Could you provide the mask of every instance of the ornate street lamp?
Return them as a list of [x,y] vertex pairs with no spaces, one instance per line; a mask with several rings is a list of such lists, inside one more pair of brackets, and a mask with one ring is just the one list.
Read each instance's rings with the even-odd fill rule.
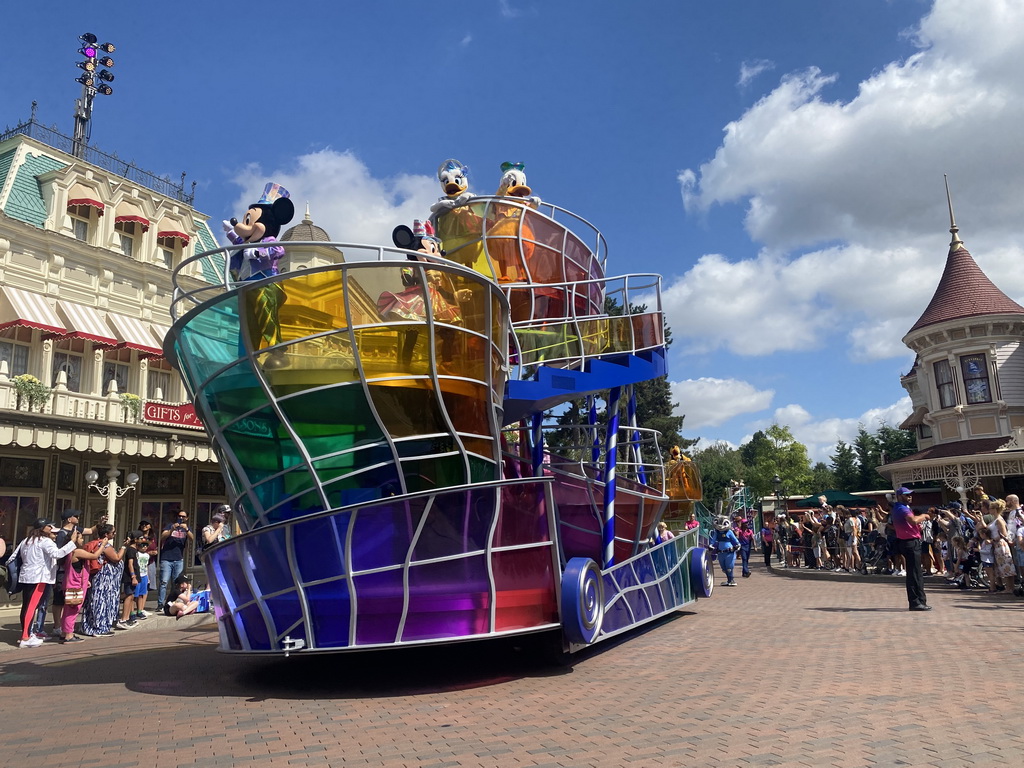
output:
[[785,499],[789,493],[783,487],[783,482],[779,475],[775,474],[771,481],[774,487],[775,503],[775,514],[777,519],[781,508],[783,512],[787,511],[785,505]]
[[118,458],[110,458],[110,468],[106,473],[107,483],[102,486],[97,484],[99,480],[99,474],[93,470],[88,471],[85,476],[86,482],[90,488],[94,489],[107,500],[107,508],[106,523],[115,526],[115,516],[116,500],[129,491],[134,489],[140,478],[136,473],[129,473],[126,478],[127,484],[123,486],[118,486],[118,479],[121,474],[117,468]]

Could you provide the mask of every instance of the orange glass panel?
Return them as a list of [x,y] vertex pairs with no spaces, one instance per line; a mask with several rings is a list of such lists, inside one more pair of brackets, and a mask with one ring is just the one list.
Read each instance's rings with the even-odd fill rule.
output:
[[482,438],[459,436],[463,444],[468,452],[476,454],[488,459],[496,460],[495,453],[495,444],[493,440]]
[[494,263],[494,271],[499,282],[518,282],[526,280],[526,273],[523,266],[523,257],[530,258],[534,247],[532,242],[524,242],[523,237],[529,239],[532,232],[528,227],[523,227],[522,213],[523,209],[519,206],[500,203],[492,203],[488,207],[484,241],[487,254]]
[[485,385],[459,381],[443,380],[441,383],[443,400],[452,423],[457,431],[491,436],[492,430],[487,415],[490,405],[488,391]]
[[633,330],[636,348],[643,348],[656,346],[662,343],[662,327],[663,321],[660,313],[646,313],[632,316]]
[[383,384],[371,382],[368,387],[373,404],[385,429],[394,438],[436,433],[448,431],[440,410],[440,405],[428,380],[405,380]]
[[702,484],[700,474],[696,464],[689,460],[680,460],[678,461],[670,461],[665,465],[666,475],[666,495],[672,500],[682,500],[697,501],[702,499]]
[[435,332],[438,337],[438,374],[442,375],[446,374],[460,376],[484,381],[486,377],[486,362],[490,347],[484,340],[455,329],[436,327]]

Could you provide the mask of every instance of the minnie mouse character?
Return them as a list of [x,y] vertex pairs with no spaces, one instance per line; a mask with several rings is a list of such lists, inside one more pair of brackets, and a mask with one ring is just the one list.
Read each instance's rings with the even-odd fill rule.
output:
[[[434,321],[453,325],[461,325],[463,321],[458,302],[467,300],[470,296],[469,290],[455,291],[447,274],[437,270],[428,270],[426,292],[424,292],[419,270],[405,267],[402,271],[402,283],[405,289],[398,293],[388,291],[382,292],[377,301],[378,311],[385,320],[400,321],[422,321],[426,319],[428,309],[426,300],[428,295]],[[393,230],[393,241],[396,247],[415,252],[407,254],[407,260],[429,262],[431,256],[441,257],[445,255],[430,223],[415,220],[413,230],[403,224]],[[414,326],[404,331],[399,357],[401,364],[407,367],[411,365],[414,347],[420,331]],[[437,328],[436,333],[441,342],[442,364],[447,366],[452,360],[454,333],[451,329]]]
[[[275,243],[282,227],[294,217],[294,206],[286,189],[275,183],[267,183],[261,198],[250,206],[241,222],[234,218],[221,223],[230,243],[237,245]],[[231,255],[230,266],[232,277],[237,280],[254,280],[278,274],[277,263],[285,253],[282,246],[250,247],[236,251]]]

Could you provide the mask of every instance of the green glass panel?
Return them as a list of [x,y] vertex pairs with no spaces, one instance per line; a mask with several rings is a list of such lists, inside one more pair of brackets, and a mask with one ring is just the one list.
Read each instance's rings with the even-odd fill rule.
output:
[[350,448],[372,444],[384,440],[384,435],[370,411],[362,385],[354,384],[302,395],[278,401],[282,411],[295,432],[299,435],[310,456],[322,456]]
[[191,319],[187,325],[181,328],[180,343],[183,353],[182,364],[191,369],[192,379],[197,382],[204,380],[228,363],[238,359],[240,355],[239,340],[239,323],[237,298],[233,295],[228,295],[216,304],[207,308]]
[[267,397],[252,367],[251,361],[245,359],[218,374],[199,394],[208,409],[213,413],[217,423],[223,426],[232,422],[267,402]]
[[468,480],[464,461],[461,455],[440,457],[404,460],[401,466],[407,487],[410,493],[465,484]]

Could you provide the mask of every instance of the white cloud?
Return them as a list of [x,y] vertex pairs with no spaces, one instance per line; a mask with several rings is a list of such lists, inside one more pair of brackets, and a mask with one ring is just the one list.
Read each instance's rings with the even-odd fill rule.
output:
[[748,382],[733,379],[701,378],[675,382],[671,382],[672,398],[677,404],[676,415],[686,415],[684,426],[687,432],[709,426],[718,426],[738,415],[760,411],[770,406],[774,391],[757,389]]
[[522,10],[513,7],[511,0],[499,0],[499,9],[500,15],[504,18],[515,18],[522,15]]
[[[847,418],[830,418],[813,421],[810,413],[799,404],[789,404],[776,409],[772,418],[755,422],[750,425],[751,432],[764,429],[774,423],[789,427],[795,439],[806,446],[812,462],[823,461],[827,463],[839,439],[850,444],[855,438],[861,425],[870,433],[884,423],[896,427],[911,414],[912,406],[909,396],[905,396],[889,406],[870,409],[855,417]],[[749,434],[742,442],[750,440]]]
[[741,65],[739,78],[737,84],[738,87],[742,88],[748,85],[754,79],[765,71],[769,71],[775,68],[775,63],[766,59],[756,59],[758,60],[744,61]]
[[827,100],[828,90],[839,76],[812,68],[782,77],[780,84],[729,125],[716,155],[697,170],[684,169],[676,173],[687,212],[700,215],[716,204],[746,203],[746,230],[764,249],[754,258],[735,260],[716,254],[703,255],[686,274],[666,280],[665,305],[675,336],[690,353],[723,348],[745,356],[846,344],[849,358],[862,362],[908,354],[899,340],[923,312],[940,278],[949,239],[942,172],[949,172],[960,233],[981,267],[1012,299],[1024,299],[1024,276],[1019,269],[1024,231],[1018,208],[1024,193],[1024,145],[1011,139],[1024,119],[1024,80],[1016,75],[1024,66],[1024,4],[1009,1],[938,0],[911,36],[919,50],[907,59],[890,63],[859,84],[858,93],[848,102]]
[[268,171],[256,164],[249,165],[236,175],[234,180],[243,190],[236,202],[234,215],[239,218],[249,204],[258,199],[264,185],[269,181],[277,182],[289,190],[296,207],[296,217],[288,227],[301,221],[306,200],[314,201],[310,217],[335,240],[354,243],[391,243],[391,232],[398,223],[411,224],[414,218],[425,219],[440,193],[434,177],[404,174],[390,178],[377,178],[351,151],[340,152],[328,148],[297,157],[288,167]]
[[466,34],[460,42],[460,46],[464,48],[469,46],[473,39],[472,34]]

